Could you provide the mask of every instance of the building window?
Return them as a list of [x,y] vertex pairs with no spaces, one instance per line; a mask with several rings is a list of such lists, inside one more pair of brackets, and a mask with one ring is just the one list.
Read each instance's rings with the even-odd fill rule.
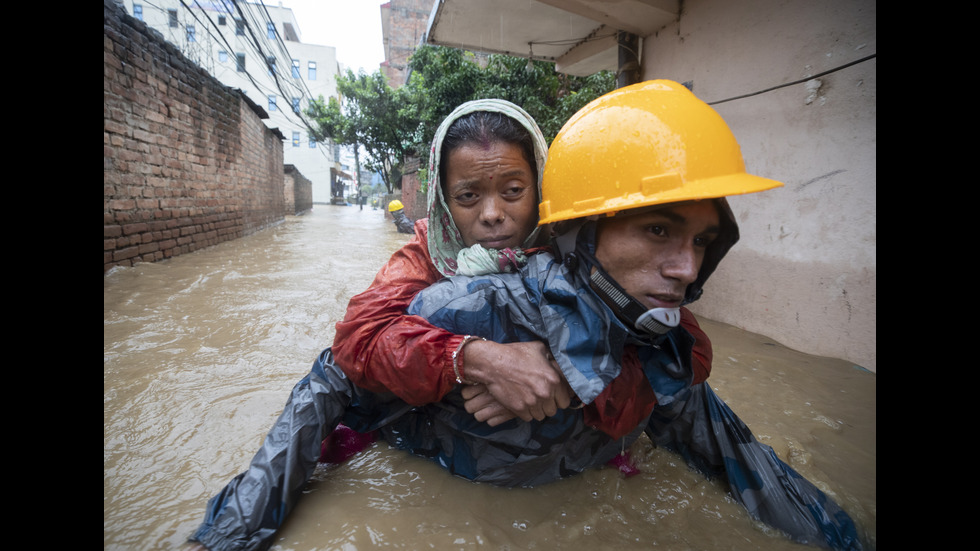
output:
[[170,28],[178,28],[177,10],[175,9],[168,9],[168,20]]
[[268,110],[271,111],[275,111],[277,110],[276,101],[276,96],[274,95],[269,95],[268,98]]
[[300,98],[298,97],[293,97],[292,100],[292,106],[293,110],[296,114],[300,112]]
[[293,147],[299,147],[300,145],[300,132],[296,131],[295,130],[292,134],[292,141]]
[[267,58],[267,62],[269,69],[269,75],[274,75],[276,72],[276,59],[274,56],[270,56],[268,57]]
[[219,52],[219,61],[222,62],[227,62],[228,60],[228,54],[226,51],[222,50],[220,51]]
[[316,148],[317,143],[313,135],[309,135],[309,148],[314,149],[312,148]]
[[316,79],[316,62],[310,61],[308,64],[308,80],[315,81]]
[[292,78],[300,78],[300,61],[297,59],[292,59]]
[[241,53],[236,53],[236,68],[237,72],[246,72],[245,65],[245,54]]
[[244,36],[245,34],[245,30],[244,21],[239,19],[235,19],[236,27],[236,35],[240,36]]
[[275,35],[276,32],[274,23],[268,21],[267,26],[267,35],[268,39],[273,40],[274,40],[276,36]]
[[140,4],[133,4],[133,14],[136,19],[143,21],[143,6]]
[[187,25],[186,30],[187,42],[196,42],[196,30],[194,25]]
[[226,16],[224,15],[219,15],[218,18],[218,25],[221,26],[225,26],[226,24]]

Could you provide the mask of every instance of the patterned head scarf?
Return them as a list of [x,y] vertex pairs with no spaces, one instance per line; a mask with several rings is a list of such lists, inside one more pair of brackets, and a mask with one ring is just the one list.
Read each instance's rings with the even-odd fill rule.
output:
[[[428,246],[434,266],[445,276],[459,275],[477,275],[515,270],[523,264],[525,257],[522,249],[486,249],[478,244],[467,248],[458,229],[453,221],[442,191],[442,184],[439,177],[440,159],[443,141],[451,124],[464,115],[480,111],[501,113],[520,123],[530,134],[534,145],[535,159],[537,170],[537,198],[541,198],[541,181],[547,156],[547,144],[542,133],[531,116],[515,104],[500,99],[483,99],[464,103],[454,110],[442,123],[436,131],[431,148],[428,171],[430,178],[428,190],[428,217],[429,221]],[[540,228],[536,228],[524,242],[523,247],[533,246],[540,232]]]

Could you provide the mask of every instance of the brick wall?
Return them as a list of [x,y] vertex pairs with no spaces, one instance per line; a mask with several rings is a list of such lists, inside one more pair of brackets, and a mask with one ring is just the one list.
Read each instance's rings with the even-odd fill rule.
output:
[[161,260],[246,235],[281,221],[285,211],[282,136],[263,125],[264,111],[236,92],[227,88],[191,62],[157,33],[128,15],[111,0],[104,0],[104,271],[114,266]]
[[407,157],[403,164],[403,173],[401,181],[401,195],[400,199],[404,206],[406,215],[412,220],[416,220],[428,217],[427,206],[427,195],[421,191],[421,184],[419,180],[418,173],[420,160],[416,157]]
[[285,207],[287,213],[299,215],[311,210],[313,202],[312,187],[312,182],[298,171],[294,165],[285,165],[284,170],[284,187]]
[[383,23],[385,54],[386,58],[381,69],[392,87],[397,88],[405,83],[408,59],[418,46],[427,28],[429,16],[433,6],[433,0],[392,0],[381,5],[381,15]]

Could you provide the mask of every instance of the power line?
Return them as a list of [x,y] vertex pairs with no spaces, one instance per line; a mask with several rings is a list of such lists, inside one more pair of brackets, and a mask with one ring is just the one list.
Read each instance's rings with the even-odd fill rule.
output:
[[[251,37],[251,45],[259,54],[262,64],[270,71],[277,90],[290,104],[288,110],[281,110],[286,118],[296,117],[302,125],[312,134],[317,132],[309,121],[303,116],[302,111],[298,112],[292,110],[291,100],[292,96],[283,89],[283,83],[279,72],[285,69],[291,71],[293,58],[274,23],[266,5],[261,0],[256,4],[246,3],[265,13],[265,18],[256,18],[253,10],[243,10],[239,0],[231,0],[242,21],[247,33],[246,37]],[[284,55],[285,60],[275,55],[266,55],[253,27],[267,27],[272,23],[273,35],[280,53]],[[300,92],[299,97],[308,97],[310,102],[315,100],[311,91],[304,80],[299,79],[303,86],[299,87],[292,83]],[[275,60],[274,64],[269,63],[270,58]],[[276,54],[270,49],[269,54]]]
[[[300,77],[288,79],[282,76],[293,70],[293,58],[267,6],[261,1],[254,3],[235,0],[216,0],[212,2],[201,2],[197,0],[178,0],[178,4],[187,14],[176,18],[176,11],[157,3],[144,1],[139,4],[156,10],[164,21],[172,21],[169,33],[163,25],[160,30],[170,35],[170,40],[187,53],[190,58],[199,64],[208,63],[206,69],[213,74],[215,69],[212,46],[206,45],[209,41],[224,48],[231,56],[235,56],[234,63],[240,63],[236,56],[242,55],[243,66],[238,66],[236,72],[249,82],[254,90],[268,99],[282,97],[285,101],[284,105],[276,104],[276,109],[285,120],[300,124],[310,137],[319,132],[301,110],[294,110],[293,99],[312,101],[316,99],[306,80]],[[329,141],[316,149],[327,161],[334,160],[327,149],[331,145]],[[235,29],[215,21],[210,12],[218,12],[219,18],[227,15]],[[254,72],[256,66],[270,72],[272,87],[264,74],[260,79]],[[265,32],[272,30],[271,37],[265,41],[258,28]],[[235,32],[237,46],[229,41],[230,32]],[[194,25],[193,34],[188,27],[192,24],[188,18],[192,18]],[[262,98],[253,98],[260,105]]]
[[808,77],[794,81],[774,86],[754,92],[707,103],[710,105],[716,105],[727,102],[751,97],[779,89],[804,83],[823,76],[842,70],[846,68],[872,59],[876,59],[876,53],[867,56]]

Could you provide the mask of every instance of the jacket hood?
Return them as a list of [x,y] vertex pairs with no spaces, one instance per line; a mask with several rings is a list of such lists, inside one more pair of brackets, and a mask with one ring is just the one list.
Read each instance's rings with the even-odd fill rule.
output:
[[713,199],[718,209],[721,229],[718,237],[707,248],[697,280],[689,286],[686,295],[686,304],[698,299],[703,291],[703,286],[730,249],[736,244],[740,237],[737,223],[728,203],[725,198]]
[[[430,151],[428,172],[429,176],[428,195],[428,215],[429,221],[428,246],[432,261],[437,270],[445,276],[455,275],[457,271],[457,258],[460,252],[466,248],[461,235],[451,216],[442,191],[442,186],[439,178],[442,146],[449,127],[458,119],[467,114],[482,111],[501,113],[520,123],[530,134],[534,145],[537,174],[537,198],[541,199],[541,182],[547,157],[548,145],[542,133],[531,116],[520,107],[508,101],[496,99],[484,99],[467,102],[459,106],[441,123],[435,134]],[[541,232],[540,228],[536,228],[523,243],[523,247],[530,247],[536,243]]]

